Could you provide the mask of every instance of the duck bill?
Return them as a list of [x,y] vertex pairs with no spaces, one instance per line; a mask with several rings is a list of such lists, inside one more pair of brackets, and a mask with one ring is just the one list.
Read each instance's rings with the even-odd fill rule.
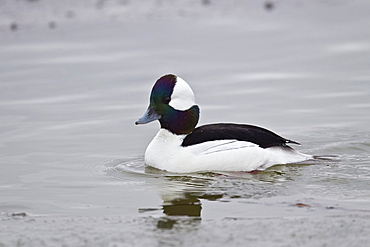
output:
[[138,119],[135,123],[136,125],[141,124],[145,124],[153,121],[158,120],[161,118],[161,115],[156,112],[153,107],[149,106],[147,110],[142,117]]

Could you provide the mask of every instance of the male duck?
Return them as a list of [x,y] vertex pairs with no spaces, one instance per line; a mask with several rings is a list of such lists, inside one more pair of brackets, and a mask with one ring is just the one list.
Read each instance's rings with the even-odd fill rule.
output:
[[193,91],[185,81],[179,77],[169,74],[158,79],[152,88],[149,107],[146,112],[135,124],[145,124],[155,120],[159,120],[161,128],[147,148],[145,154],[145,164],[160,169],[178,173],[205,171],[245,171],[262,170],[276,164],[283,164],[299,162],[313,158],[313,156],[299,153],[286,144],[300,144],[294,141],[286,139],[266,129],[250,125],[226,123],[210,124],[201,126],[196,128],[199,118],[199,108],[196,104]]

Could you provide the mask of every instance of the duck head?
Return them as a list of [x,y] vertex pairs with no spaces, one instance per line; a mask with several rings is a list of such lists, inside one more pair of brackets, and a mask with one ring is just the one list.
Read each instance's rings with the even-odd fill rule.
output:
[[181,78],[171,74],[163,76],[156,81],[152,89],[150,97],[150,102],[147,110],[142,117],[135,122],[136,125],[141,124],[145,124],[157,120],[159,120],[161,127],[170,131],[175,134],[188,134],[192,132],[197,124],[199,119],[199,108],[196,104],[194,94],[190,86]]

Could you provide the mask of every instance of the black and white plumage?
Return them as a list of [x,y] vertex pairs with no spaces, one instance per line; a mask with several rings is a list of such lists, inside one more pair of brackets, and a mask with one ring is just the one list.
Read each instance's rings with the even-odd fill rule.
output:
[[194,131],[185,137],[182,145],[184,147],[197,144],[208,141],[223,140],[229,139],[234,140],[251,142],[256,144],[262,148],[267,148],[275,146],[289,147],[286,145],[290,143],[301,145],[294,141],[286,139],[266,129],[256,126],[243,124],[225,123],[219,123],[217,124],[212,124],[204,125],[194,129]]
[[161,128],[147,148],[145,154],[145,163],[156,168],[173,172],[221,171],[248,171],[265,169],[273,165],[301,162],[312,158],[312,156],[300,153],[291,148],[288,144],[300,144],[294,141],[286,139],[266,129],[252,125],[228,123],[208,124],[196,128],[199,118],[199,108],[196,104],[194,94],[189,85],[181,78],[170,74],[162,77],[157,80],[151,92],[149,106],[146,113],[135,124],[144,124],[155,120],[159,120]]

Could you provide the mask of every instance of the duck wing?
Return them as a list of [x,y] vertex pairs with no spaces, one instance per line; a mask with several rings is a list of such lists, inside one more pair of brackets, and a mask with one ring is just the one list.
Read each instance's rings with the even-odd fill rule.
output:
[[185,137],[182,143],[182,146],[186,147],[210,141],[227,140],[234,140],[243,141],[256,144],[262,148],[267,148],[277,146],[289,147],[286,145],[290,143],[300,145],[299,143],[282,137],[269,130],[256,126],[243,124],[223,123],[213,124],[204,125],[194,129],[194,131]]

